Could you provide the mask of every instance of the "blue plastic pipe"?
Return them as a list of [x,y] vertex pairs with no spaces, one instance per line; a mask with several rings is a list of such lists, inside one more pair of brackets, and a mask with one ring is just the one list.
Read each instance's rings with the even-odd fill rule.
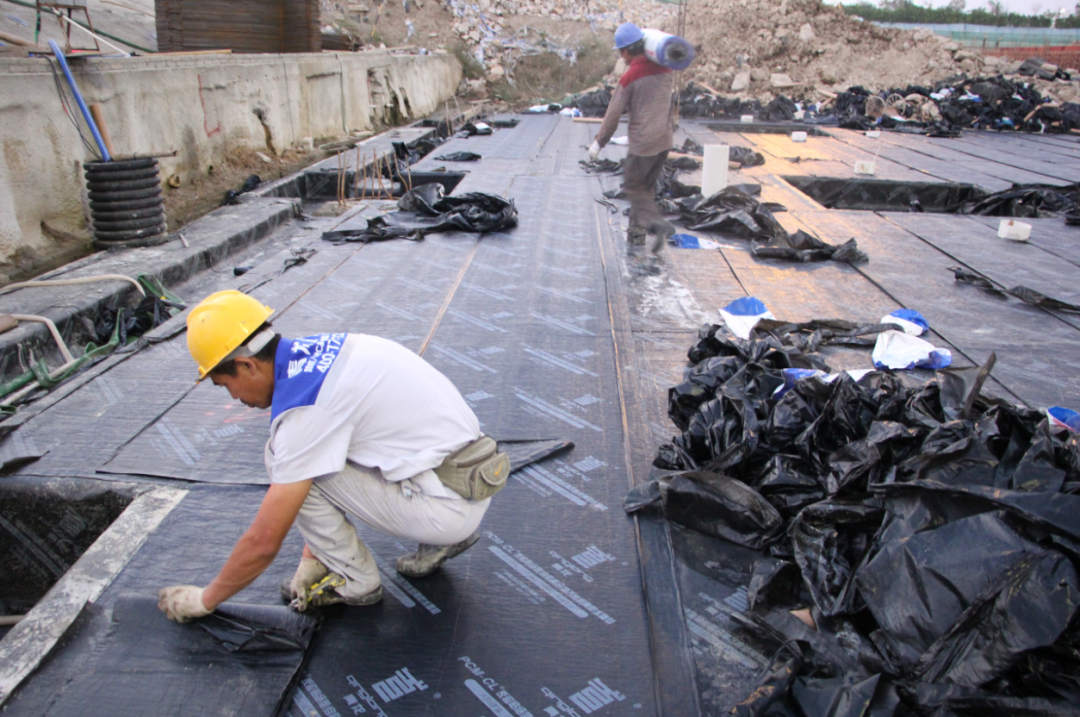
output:
[[55,55],[69,84],[77,103],[99,149],[103,161],[108,162],[112,159],[101,136],[94,120],[77,86],[64,56],[57,43],[53,39],[47,42]]

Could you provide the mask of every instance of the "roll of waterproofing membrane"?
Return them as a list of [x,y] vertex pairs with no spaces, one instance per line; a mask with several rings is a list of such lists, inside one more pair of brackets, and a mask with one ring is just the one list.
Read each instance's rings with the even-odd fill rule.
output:
[[696,55],[693,46],[683,38],[654,29],[646,29],[642,31],[645,39],[645,54],[650,61],[672,70],[684,70],[690,65]]

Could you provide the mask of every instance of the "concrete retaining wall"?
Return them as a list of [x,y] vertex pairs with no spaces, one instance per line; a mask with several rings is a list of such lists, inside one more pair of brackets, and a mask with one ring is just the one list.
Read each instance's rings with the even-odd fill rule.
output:
[[[399,124],[431,113],[453,94],[461,78],[461,67],[451,55],[399,56],[384,51],[275,55],[153,56],[122,59],[88,59],[75,62],[72,70],[88,103],[100,102],[118,155],[179,150],[178,157],[160,160],[163,181],[177,173],[183,183],[203,174],[228,151],[239,147],[279,153],[306,138],[336,137],[385,124]],[[0,282],[35,269],[47,270],[84,251],[89,243],[81,162],[91,158],[62,109],[47,59],[0,59]]]

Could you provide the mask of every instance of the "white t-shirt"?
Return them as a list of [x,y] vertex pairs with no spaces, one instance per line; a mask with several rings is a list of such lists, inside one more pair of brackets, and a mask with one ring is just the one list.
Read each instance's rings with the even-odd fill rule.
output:
[[364,334],[325,334],[301,339],[280,339],[275,364],[275,386],[270,437],[265,450],[265,462],[272,483],[292,483],[342,471],[347,460],[362,466],[379,469],[388,481],[403,481],[438,466],[448,456],[481,436],[478,420],[452,382],[415,353],[390,340]]

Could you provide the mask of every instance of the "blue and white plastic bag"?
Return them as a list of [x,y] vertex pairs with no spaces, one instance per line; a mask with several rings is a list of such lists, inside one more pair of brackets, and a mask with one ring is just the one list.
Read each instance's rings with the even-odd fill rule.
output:
[[1063,407],[1054,406],[1047,409],[1046,413],[1051,426],[1068,428],[1070,430],[1076,432],[1080,432],[1080,413]]
[[775,318],[758,298],[750,297],[745,297],[732,302],[724,308],[719,310],[720,315],[728,328],[738,337],[745,340],[749,338],[750,332],[761,319],[771,319]]
[[669,242],[678,248],[697,249],[718,249],[721,245],[714,241],[683,233],[678,233],[673,235],[669,238]]
[[922,335],[929,327],[928,323],[924,317],[917,311],[910,309],[900,309],[890,313],[882,318],[879,323],[896,325],[902,328],[905,333],[916,336]]
[[872,355],[874,366],[880,369],[902,370],[915,368],[938,369],[951,365],[952,359],[949,349],[938,348],[924,340],[898,330],[890,330],[879,333]]

